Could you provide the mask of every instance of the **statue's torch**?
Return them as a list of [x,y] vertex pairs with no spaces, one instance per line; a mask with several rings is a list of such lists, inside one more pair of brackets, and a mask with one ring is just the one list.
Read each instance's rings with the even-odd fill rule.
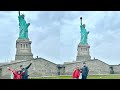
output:
[[80,20],[81,23],[81,27],[82,25],[82,17],[80,17],[81,22]]

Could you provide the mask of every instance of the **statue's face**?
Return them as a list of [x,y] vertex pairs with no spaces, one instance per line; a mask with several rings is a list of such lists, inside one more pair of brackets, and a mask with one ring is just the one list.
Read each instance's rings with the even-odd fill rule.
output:
[[21,16],[24,20],[24,14],[23,14]]

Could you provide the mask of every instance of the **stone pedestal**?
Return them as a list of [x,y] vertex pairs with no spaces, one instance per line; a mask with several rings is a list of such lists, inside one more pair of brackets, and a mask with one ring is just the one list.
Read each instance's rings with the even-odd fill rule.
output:
[[77,50],[78,51],[77,54],[76,61],[84,61],[91,60],[91,55],[90,57],[89,50],[90,46],[87,44],[85,45],[79,44]]
[[28,60],[33,59],[33,55],[31,51],[31,44],[32,42],[28,40],[30,39],[17,39],[16,42],[16,51],[15,60],[19,61],[20,60]]

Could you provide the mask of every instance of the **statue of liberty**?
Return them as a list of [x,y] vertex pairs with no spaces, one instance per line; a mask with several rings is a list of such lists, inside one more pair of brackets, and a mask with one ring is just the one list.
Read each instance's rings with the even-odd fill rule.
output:
[[18,15],[19,23],[19,28],[20,30],[19,35],[19,39],[28,39],[28,27],[30,24],[31,23],[26,23],[25,19],[23,18],[26,16],[22,15],[24,14],[20,15],[20,10],[19,12],[19,17]]
[[89,32],[90,31],[87,32],[85,28],[85,24],[82,25],[82,17],[80,17],[81,21],[81,25],[80,26],[81,31],[80,34],[81,32],[81,37],[80,44],[89,44],[87,43],[87,39]]

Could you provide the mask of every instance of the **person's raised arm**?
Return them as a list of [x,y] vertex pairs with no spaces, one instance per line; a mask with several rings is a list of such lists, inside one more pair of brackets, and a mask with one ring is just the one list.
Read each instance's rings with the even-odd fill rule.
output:
[[15,71],[8,67],[7,68],[7,69],[15,74],[16,74]]
[[31,63],[24,69],[28,69],[30,67],[32,63]]

